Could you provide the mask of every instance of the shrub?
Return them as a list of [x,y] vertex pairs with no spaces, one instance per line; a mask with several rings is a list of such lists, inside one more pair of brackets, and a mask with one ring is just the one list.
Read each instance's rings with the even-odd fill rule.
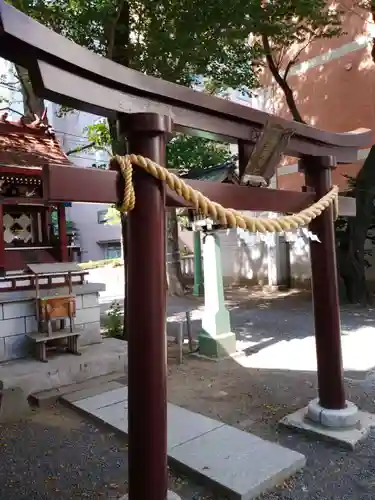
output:
[[118,301],[113,301],[110,307],[106,317],[105,322],[106,333],[108,337],[117,337],[122,336],[123,332],[123,316],[120,304]]

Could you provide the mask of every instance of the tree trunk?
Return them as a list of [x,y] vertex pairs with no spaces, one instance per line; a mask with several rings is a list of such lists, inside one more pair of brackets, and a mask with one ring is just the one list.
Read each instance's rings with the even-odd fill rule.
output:
[[368,289],[365,276],[365,244],[369,228],[372,224],[374,212],[375,186],[375,146],[373,146],[357,177],[354,191],[356,199],[356,216],[348,218],[348,223],[341,241],[338,247],[338,264],[340,276],[343,282],[348,302],[365,305],[371,303],[371,296]]
[[[124,295],[124,308],[123,331],[123,338],[127,339],[127,278],[127,271],[128,267],[127,256],[127,225],[128,220],[127,218],[127,214],[121,213],[120,219],[121,227],[122,248],[124,267],[124,282],[125,286]],[[117,154],[123,155],[127,153],[127,148],[126,139],[118,137],[117,126],[116,120],[108,119],[108,125],[110,133],[111,139],[111,148],[114,155]]]
[[[117,14],[112,24],[106,27],[107,45],[107,57],[124,66],[130,67],[131,58],[130,53],[130,9],[129,2],[120,2],[118,9]],[[121,214],[121,232],[123,252],[125,289],[124,292],[124,305],[123,336],[127,340],[127,280],[127,272],[128,268],[127,255],[127,237],[128,239],[127,230],[127,214]],[[108,119],[108,123],[111,139],[112,153],[123,155],[127,153],[127,147],[126,138],[122,137],[118,137],[117,126],[116,120]]]
[[35,94],[30,81],[29,75],[27,70],[21,66],[15,65],[17,75],[20,82],[23,99],[24,114],[29,120],[33,121],[35,115],[42,117],[45,108],[44,100],[40,98]]
[[167,253],[166,257],[167,263],[167,277],[168,291],[170,295],[184,296],[185,292],[185,286],[182,273],[181,266],[179,246],[178,235],[178,222],[176,209],[167,209],[166,214],[166,238],[167,242],[166,249]]

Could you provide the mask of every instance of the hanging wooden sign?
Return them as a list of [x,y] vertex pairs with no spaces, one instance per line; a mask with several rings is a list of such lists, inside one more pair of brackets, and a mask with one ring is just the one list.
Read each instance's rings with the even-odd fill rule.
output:
[[278,165],[279,165],[282,154],[286,151],[288,144],[295,131],[293,127],[286,127],[272,119],[268,119],[251,154],[241,180],[241,184],[262,185],[268,185],[275,172]]

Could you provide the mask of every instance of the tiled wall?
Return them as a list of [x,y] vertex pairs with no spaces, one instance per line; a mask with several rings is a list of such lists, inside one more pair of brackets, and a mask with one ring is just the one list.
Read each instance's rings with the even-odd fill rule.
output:
[[[0,303],[0,362],[2,362],[30,356],[30,345],[29,340],[26,336],[26,333],[31,333],[37,330],[35,311],[35,299],[27,300]],[[100,309],[98,299],[98,292],[76,296],[76,300],[77,312],[75,320],[76,327],[81,330],[80,341],[80,345],[85,345],[101,342],[100,325]]]

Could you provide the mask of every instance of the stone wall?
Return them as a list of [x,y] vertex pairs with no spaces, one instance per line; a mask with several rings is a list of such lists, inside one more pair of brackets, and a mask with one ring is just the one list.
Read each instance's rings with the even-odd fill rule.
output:
[[[220,241],[223,279],[225,284],[241,283],[251,285],[268,285],[269,264],[268,260],[269,254],[267,246],[262,242],[257,243],[251,240],[252,235],[247,238],[248,234],[235,229],[229,230],[221,230],[217,232]],[[180,230],[179,235],[181,246],[185,246],[191,251],[193,251],[193,232]],[[193,256],[181,258],[182,270],[183,274],[190,277],[193,276],[194,268]]]
[[[0,362],[23,358],[30,356],[30,341],[25,334],[37,331],[35,311],[35,292],[31,291],[19,291],[15,292],[6,292],[0,293]],[[86,284],[73,287],[73,291],[76,296],[76,303],[77,311],[75,321],[76,329],[82,330],[79,340],[81,346],[101,342],[100,325],[100,319],[99,292],[104,289],[104,285],[93,283]],[[43,290],[43,296],[59,294],[59,296],[68,292],[63,288],[57,289]]]

